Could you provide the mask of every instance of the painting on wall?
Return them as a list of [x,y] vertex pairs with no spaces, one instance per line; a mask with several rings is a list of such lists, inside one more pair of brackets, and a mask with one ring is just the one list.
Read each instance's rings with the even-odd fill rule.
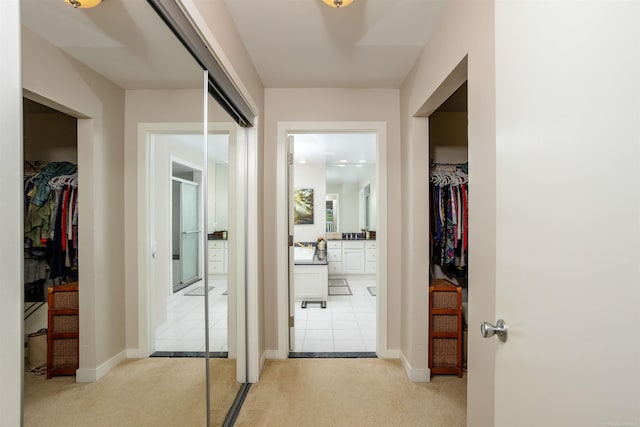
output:
[[313,199],[314,189],[296,189],[294,192],[294,225],[301,225],[314,224],[314,197]]

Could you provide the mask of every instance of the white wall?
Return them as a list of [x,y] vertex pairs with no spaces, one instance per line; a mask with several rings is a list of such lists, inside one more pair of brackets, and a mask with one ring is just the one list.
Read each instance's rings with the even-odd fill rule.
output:
[[[263,186],[265,202],[276,200],[276,194],[285,190],[276,187],[277,173],[277,123],[287,121],[304,121],[308,122],[321,121],[379,121],[386,122],[388,179],[388,214],[390,218],[399,216],[400,192],[392,190],[400,187],[400,152],[399,91],[392,89],[265,89],[265,126]],[[265,293],[264,297],[265,311],[264,315],[266,348],[274,351],[278,347],[277,326],[277,287],[276,254],[272,244],[278,240],[275,234],[277,222],[275,203],[264,203],[263,223],[265,243],[264,252],[264,281]],[[398,279],[402,274],[400,263],[401,258],[399,233],[390,232],[388,243],[389,264],[388,277],[394,280],[389,280],[388,313],[388,348],[397,349],[400,344],[400,292]]]
[[152,285],[154,287],[155,303],[153,307],[153,324],[156,328],[166,321],[167,305],[167,299],[172,293],[172,235],[171,214],[172,208],[171,185],[171,164],[172,160],[189,166],[194,169],[203,169],[203,149],[190,145],[183,144],[180,139],[170,134],[156,134],[151,137],[151,153],[153,161],[153,174],[151,191],[153,195],[154,205],[152,212],[155,231],[156,253],[153,270],[155,275]]
[[3,273],[0,289],[0,343],[0,377],[3,385],[0,389],[0,426],[16,426],[22,423],[23,345],[22,321],[23,315],[23,288],[17,284],[23,284],[23,256],[20,250],[23,240],[22,207],[23,203],[22,186],[22,93],[20,69],[20,9],[18,0],[8,0],[0,2],[0,54],[3,59],[3,64],[0,68],[0,103],[3,107],[0,111],[0,131],[4,137],[0,146],[0,156],[4,164],[0,171],[0,195],[4,203],[0,231],[3,237],[0,241],[0,267]]
[[340,212],[340,232],[359,232],[360,207],[359,194],[361,188],[359,183],[345,183],[341,185]]
[[326,194],[326,164],[322,163],[315,163],[311,164],[294,164],[294,189],[313,189],[314,207],[314,224],[294,225],[294,242],[315,242],[319,236],[325,236],[326,224],[326,210],[325,206]]
[[120,357],[125,347],[124,271],[123,137],[124,91],[67,55],[27,29],[23,28],[22,64],[23,68],[23,87],[30,92],[30,98],[43,98],[38,101],[80,118],[78,122],[79,206],[79,244],[82,249],[80,259],[80,367],[77,380],[93,380],[101,375],[112,359]]
[[[473,180],[470,195],[470,234],[469,291],[470,332],[476,330],[481,321],[495,318],[495,131],[494,2],[482,0],[451,2],[414,68],[405,80],[401,89],[402,145],[402,207],[402,251],[413,255],[403,259],[402,296],[402,352],[406,366],[422,374],[427,369],[428,335],[428,263],[423,262],[428,258],[428,167],[429,157],[427,116],[433,111],[468,78],[468,121],[470,174]],[[495,343],[481,338],[479,333],[469,333],[468,396],[468,421],[470,426],[493,426],[494,359]],[[446,79],[455,68],[456,74]]]

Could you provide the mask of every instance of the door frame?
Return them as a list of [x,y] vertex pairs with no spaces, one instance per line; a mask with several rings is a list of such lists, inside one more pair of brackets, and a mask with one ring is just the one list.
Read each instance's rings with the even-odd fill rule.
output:
[[[173,210],[174,196],[172,184],[175,182],[188,185],[196,185],[198,188],[198,203],[204,203],[206,198],[202,191],[202,184],[203,170],[192,164],[172,155],[169,160],[170,166],[170,183],[171,187],[169,191],[169,205],[168,207],[170,231],[170,245],[173,245],[173,219],[174,221]],[[169,268],[169,279],[171,279],[170,287],[170,293],[173,294],[186,287],[200,280],[204,280],[204,258],[199,249],[198,258],[198,274],[186,283],[181,283],[182,286],[176,290],[173,281],[173,262]],[[198,178],[191,181],[173,176],[173,167],[174,163],[190,168],[195,172],[199,172]],[[198,223],[202,233],[206,233],[206,223],[199,215]],[[180,239],[180,273],[182,276],[182,239]],[[201,211],[198,208],[198,213]]]
[[[189,133],[202,133],[202,123],[179,122],[175,123],[138,123],[138,180],[138,231],[137,240],[138,262],[140,266],[138,270],[138,347],[136,351],[129,350],[127,356],[141,358],[148,357],[152,352],[154,336],[151,319],[151,303],[153,301],[151,293],[152,261],[151,255],[153,250],[150,240],[153,225],[150,220],[150,153],[153,134]],[[246,365],[245,336],[238,337],[238,331],[246,331],[245,283],[244,271],[246,262],[244,252],[241,248],[245,248],[244,228],[245,218],[245,186],[240,184],[244,181],[246,149],[244,147],[244,132],[240,132],[234,123],[209,122],[208,133],[229,133],[229,162],[230,168],[229,185],[234,187],[235,200],[229,200],[229,207],[233,206],[235,213],[229,219],[229,226],[235,225],[237,232],[229,234],[229,254],[235,248],[235,260],[229,259],[229,280],[235,280],[237,285],[236,297],[233,306],[229,300],[229,357],[236,357],[236,375],[239,382],[246,381]]]
[[[387,157],[386,122],[380,121],[309,122],[277,122],[277,188],[287,188],[287,133],[377,133],[376,151],[377,159],[376,163],[378,212],[378,229],[377,240],[378,244],[377,293],[376,322],[376,352],[379,358],[399,358],[399,349],[389,349],[387,329],[388,318],[387,307],[388,300],[387,291],[387,242],[388,238],[387,227]],[[276,207],[276,243],[277,311],[277,348],[273,357],[279,359],[287,359],[289,352],[289,288],[288,277],[289,271],[288,228],[288,197],[285,191],[277,192]]]

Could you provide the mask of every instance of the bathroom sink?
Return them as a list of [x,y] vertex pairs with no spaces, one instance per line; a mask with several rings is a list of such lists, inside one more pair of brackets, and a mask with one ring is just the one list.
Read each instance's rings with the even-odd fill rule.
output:
[[315,248],[299,247],[294,247],[294,260],[303,261],[312,261],[315,253]]

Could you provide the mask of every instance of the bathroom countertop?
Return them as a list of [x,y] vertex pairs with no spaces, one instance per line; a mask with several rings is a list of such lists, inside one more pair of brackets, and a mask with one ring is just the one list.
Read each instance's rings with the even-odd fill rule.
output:
[[326,251],[320,251],[316,250],[314,254],[313,259],[294,259],[294,265],[317,265],[321,266],[324,265],[328,265],[328,260],[326,255]]

